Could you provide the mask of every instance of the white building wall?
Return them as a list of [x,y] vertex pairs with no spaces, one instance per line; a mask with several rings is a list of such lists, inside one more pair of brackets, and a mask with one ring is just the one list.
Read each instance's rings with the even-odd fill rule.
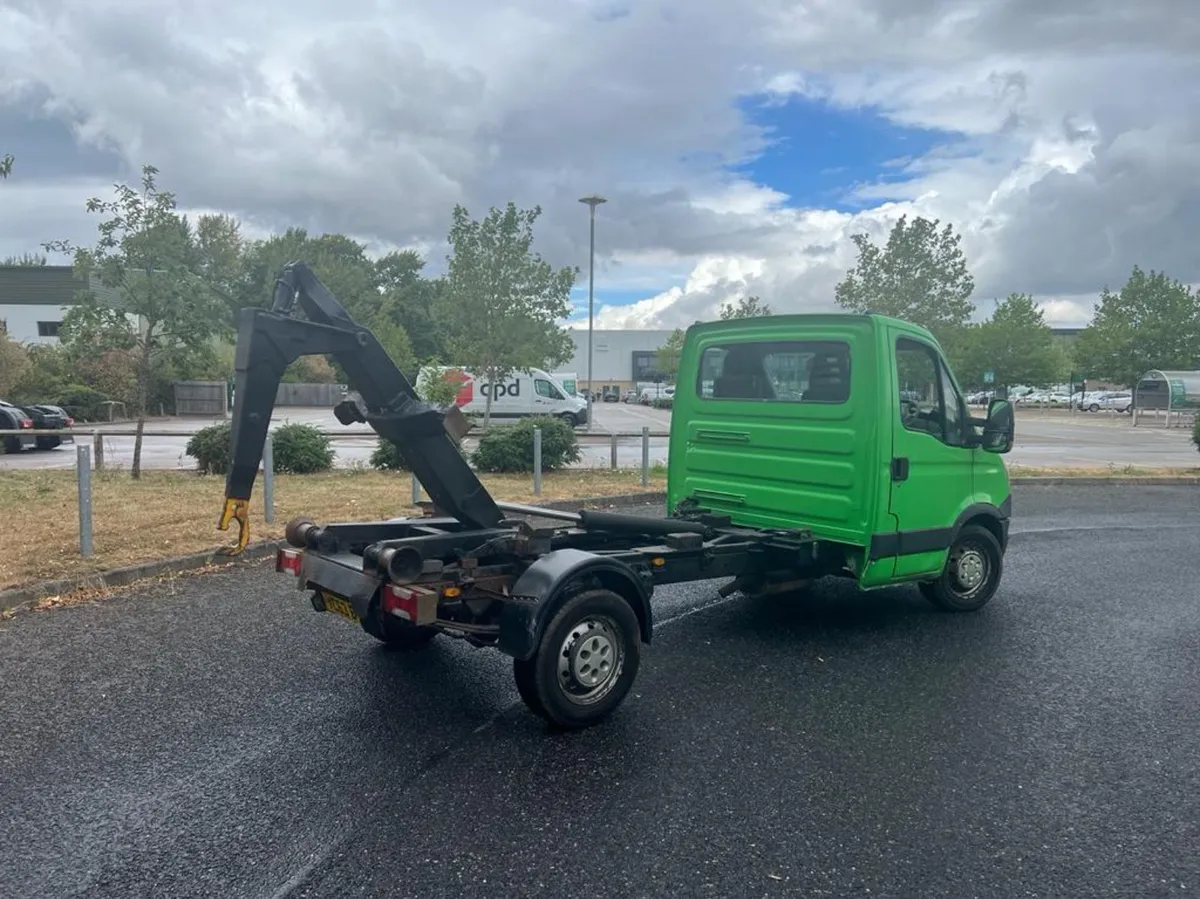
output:
[[42,344],[55,344],[59,342],[57,336],[43,336],[39,334],[39,322],[50,322],[61,323],[69,307],[41,304],[16,305],[12,304],[0,304],[0,319],[9,338],[17,343]]
[[[594,378],[597,386],[608,384],[631,384],[633,380],[633,355],[635,351],[656,352],[672,334],[671,330],[596,330],[592,332]],[[577,372],[581,386],[587,386],[588,358],[588,332],[586,328],[578,328],[571,331],[575,346],[575,352],[571,361],[558,367],[558,371]]]

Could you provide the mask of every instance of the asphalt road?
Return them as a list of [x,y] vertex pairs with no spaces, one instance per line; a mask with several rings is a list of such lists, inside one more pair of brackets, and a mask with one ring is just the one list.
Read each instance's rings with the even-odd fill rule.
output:
[[912,589],[860,596],[830,583],[807,599],[719,600],[712,584],[664,591],[655,598],[660,628],[630,699],[608,723],[580,734],[551,735],[519,705],[504,657],[445,642],[416,657],[392,654],[332,615],[320,615],[266,567],[188,579],[88,606],[19,615],[0,627],[0,896],[27,897],[663,896],[946,897],[1200,897],[1200,594],[1195,573],[1200,494],[1195,488],[1034,488],[1018,489],[1013,540],[1002,591],[983,612],[963,617],[934,612]]

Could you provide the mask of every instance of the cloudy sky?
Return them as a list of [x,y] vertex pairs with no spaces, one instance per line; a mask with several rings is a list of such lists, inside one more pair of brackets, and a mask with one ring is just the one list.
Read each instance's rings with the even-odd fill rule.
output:
[[753,292],[782,312],[829,308],[834,286],[854,260],[849,234],[864,230],[881,238],[904,212],[950,221],[963,235],[982,313],[1009,291],[1033,292],[1056,325],[1086,324],[1098,289],[1121,284],[1134,263],[1200,283],[1200,6],[1185,0],[944,0],[511,0],[502,4],[477,0],[258,0],[0,0],[0,150],[17,156],[15,175],[0,187],[0,257],[33,249],[52,237],[90,241],[96,224],[83,205],[151,161],[186,210],[233,212],[253,235],[294,225],[354,234],[374,249],[417,246],[440,268],[453,203],[465,203],[476,215],[507,201],[542,206],[538,248],[556,263],[581,266],[579,297],[586,311],[587,211],[576,199],[598,191],[596,296],[602,326],[671,327],[710,315],[719,303]]

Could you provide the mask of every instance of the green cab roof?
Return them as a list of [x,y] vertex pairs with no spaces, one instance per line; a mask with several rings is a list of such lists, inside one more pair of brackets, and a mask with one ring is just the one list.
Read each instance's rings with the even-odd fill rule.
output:
[[850,325],[866,326],[873,330],[883,326],[891,326],[903,331],[933,339],[928,330],[911,322],[877,313],[831,313],[806,313],[784,314],[702,322],[695,323],[687,329],[686,334],[701,336],[714,333],[759,333],[775,331],[786,331],[808,327],[832,327]]

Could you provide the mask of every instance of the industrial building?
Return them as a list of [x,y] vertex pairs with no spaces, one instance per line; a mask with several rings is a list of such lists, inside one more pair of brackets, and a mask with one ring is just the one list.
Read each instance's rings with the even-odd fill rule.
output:
[[[596,330],[592,331],[593,373],[597,391],[607,387],[615,387],[623,391],[632,387],[636,383],[653,381],[657,352],[672,334],[672,330]],[[588,329],[575,327],[571,332],[575,345],[574,357],[567,363],[559,366],[555,370],[576,373],[580,388],[588,388]]]
[[[0,333],[6,334],[13,341],[24,344],[57,344],[59,340],[59,329],[67,310],[77,302],[77,294],[89,286],[77,277],[71,265],[28,266],[4,265],[0,267]],[[93,275],[90,289],[98,296],[108,296],[111,303],[117,295],[117,291],[101,286]]]

